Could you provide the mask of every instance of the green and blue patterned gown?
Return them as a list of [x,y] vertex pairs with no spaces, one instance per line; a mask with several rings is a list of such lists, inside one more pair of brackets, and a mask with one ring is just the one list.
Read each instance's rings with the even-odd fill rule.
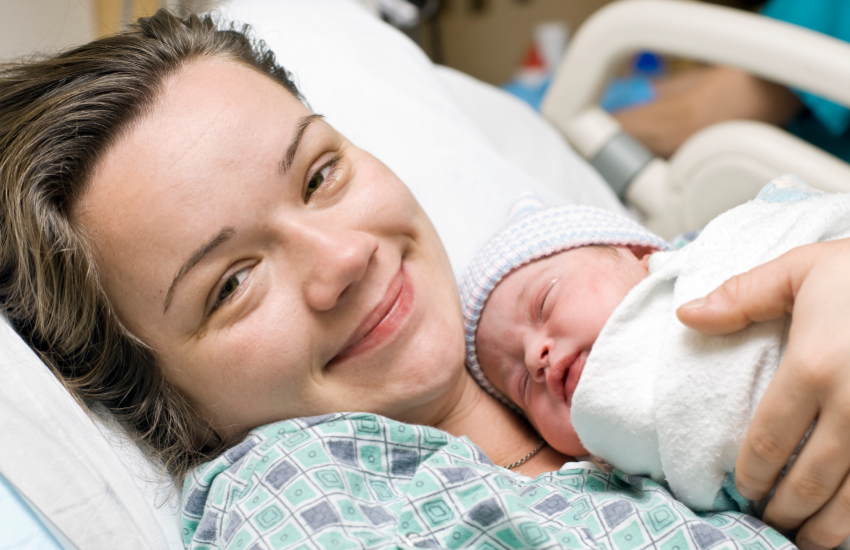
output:
[[457,438],[431,427],[406,424],[366,413],[345,413],[275,423],[253,430],[244,442],[197,470],[187,479],[183,495],[183,536],[186,547],[195,550],[219,548],[234,550],[286,549],[461,548],[481,549],[594,548],[606,550],[718,550],[738,548],[751,550],[795,548],[788,540],[755,518],[734,512],[696,514],[674,500],[663,487],[643,477],[604,473],[587,463],[568,463],[560,471],[544,474],[533,480],[493,465],[483,452],[465,438]]

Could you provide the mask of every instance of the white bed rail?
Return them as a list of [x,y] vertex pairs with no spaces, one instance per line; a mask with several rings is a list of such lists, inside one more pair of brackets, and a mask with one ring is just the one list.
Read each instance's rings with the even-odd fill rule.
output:
[[[618,175],[623,181],[613,184],[616,190],[645,213],[649,226],[667,236],[699,227],[709,218],[738,203],[719,198],[713,208],[683,204],[683,190],[694,184],[675,178],[691,172],[690,166],[675,166],[686,163],[703,163],[694,146],[689,146],[687,155],[674,155],[668,163],[632,147],[616,121],[596,105],[604,87],[624,60],[637,52],[646,50],[712,64],[733,66],[774,82],[815,93],[844,105],[850,105],[850,45],[813,31],[739,10],[677,0],[624,0],[601,9],[580,28],[556,73],[542,106],[543,115],[562,131],[578,152],[593,163],[608,148],[623,151],[628,159]],[[814,185],[835,190],[850,191],[850,166],[776,129],[757,129],[759,139],[775,139],[783,151],[761,162],[768,169],[749,171],[761,177],[792,170]],[[728,127],[725,133],[712,132],[713,139],[704,137],[698,141],[708,144],[713,159],[722,161],[723,141],[730,135]],[[730,142],[726,152],[740,157],[745,151],[734,151]],[[766,146],[745,147],[754,155]],[[733,145],[739,146],[753,140],[737,139]],[[691,193],[703,202],[705,193]],[[827,168],[812,166],[825,160]],[[734,131],[747,131],[748,127],[736,127]],[[798,160],[811,157],[811,162]]]

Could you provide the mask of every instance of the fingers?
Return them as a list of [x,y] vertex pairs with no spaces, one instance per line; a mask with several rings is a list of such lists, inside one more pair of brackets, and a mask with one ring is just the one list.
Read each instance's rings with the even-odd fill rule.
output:
[[833,548],[850,534],[850,485],[845,477],[850,465],[850,444],[846,435],[850,426],[839,414],[820,419],[790,471],[779,485],[764,514],[764,521],[780,529],[795,529],[806,521],[805,525],[798,534],[798,541],[805,540],[809,548]]
[[796,248],[773,261],[731,279],[701,300],[683,306],[676,312],[683,324],[709,334],[723,334],[738,330],[753,322],[777,318],[786,313],[793,313],[785,357],[760,402],[742,447],[736,466],[736,484],[740,493],[749,499],[760,499],[768,494],[782,469],[813,421],[818,422],[796,461],[779,485],[765,512],[765,520],[781,529],[800,527],[798,541],[804,550],[833,547],[850,535],[850,341],[847,330],[850,325],[850,296],[846,282],[850,273],[850,238]]
[[[839,446],[834,444],[847,439],[836,437],[835,430],[821,430],[820,421],[812,435],[812,452],[807,454],[809,441],[797,461],[806,461],[796,470],[797,463],[778,487],[776,494],[769,504],[764,517],[765,521],[781,529],[794,528],[803,523],[797,535],[797,544],[804,550],[820,550],[835,547],[850,536],[850,480],[845,475],[849,466],[846,458],[849,452],[846,445]],[[809,509],[814,514],[810,517],[802,516],[798,511],[792,518],[776,510]],[[826,434],[818,436],[818,430]],[[791,477],[796,472],[797,476]]]
[[[846,437],[850,424],[842,413],[831,415],[822,415],[789,472],[780,483],[764,514],[765,521],[781,529],[795,529],[821,509],[829,501],[833,508],[842,509],[841,498],[834,503],[830,500],[836,498],[850,468],[850,440]],[[850,508],[844,507],[845,520],[850,521]],[[841,534],[841,541],[846,535],[850,535],[850,531]]]
[[845,480],[838,493],[801,528],[797,535],[797,544],[803,550],[820,550],[836,547],[850,535],[850,480]]
[[677,316],[683,324],[706,334],[727,334],[741,329],[753,322],[771,320],[791,312],[797,290],[809,271],[817,251],[811,246],[792,250],[776,259],[730,279],[705,297],[682,305],[677,311]]
[[[765,513],[765,520],[781,528],[795,528],[802,524],[797,538],[812,550],[833,547],[850,535],[850,485],[847,478],[850,467],[850,353],[850,339],[846,338],[847,323],[822,322],[833,317],[839,311],[850,312],[850,302],[831,291],[833,298],[829,303],[813,309],[802,308],[791,329],[786,357],[777,375],[796,385],[798,394],[791,398],[798,403],[806,398],[799,394],[808,394],[809,405],[800,411],[806,416],[812,415],[812,407],[817,407],[817,423],[799,456],[779,486]],[[817,285],[804,287],[798,294],[798,306],[810,302],[808,293],[813,290],[820,292],[827,288],[827,281],[813,272],[812,279]]]
[[736,488],[742,496],[751,500],[759,500],[767,496],[775,484],[779,474],[818,414],[819,404],[808,389],[799,384],[799,365],[791,353],[787,354],[762,398],[749,428],[736,463],[735,476]]
[[[769,434],[762,439],[774,443],[778,457],[792,447],[812,420],[817,419],[817,423],[794,464],[779,485],[765,512],[765,520],[783,530],[803,526],[798,535],[811,549],[832,547],[850,534],[850,488],[847,484],[847,475],[850,468],[850,341],[847,337],[847,315],[850,310],[850,299],[842,289],[844,282],[837,279],[832,269],[814,268],[797,294],[785,357],[759,406],[751,428],[752,433]],[[744,444],[753,463],[742,468],[758,468],[752,447],[770,448],[770,444]],[[771,474],[782,466],[775,459],[767,468]],[[752,484],[762,491],[768,488],[763,478]],[[745,469],[751,478],[759,475]]]
[[766,512],[766,517],[780,528],[795,528],[827,502],[842,483],[850,467],[850,344],[844,333],[846,322],[834,322],[841,311],[850,312],[850,305],[832,296],[824,306],[824,298],[811,296],[826,289],[827,283],[816,270],[811,273],[809,284],[799,290],[785,356],[761,400],[751,423],[736,465],[736,482],[739,492],[747,498],[760,499],[768,494],[776,478],[810,426],[817,419],[818,423],[796,462],[780,485]]

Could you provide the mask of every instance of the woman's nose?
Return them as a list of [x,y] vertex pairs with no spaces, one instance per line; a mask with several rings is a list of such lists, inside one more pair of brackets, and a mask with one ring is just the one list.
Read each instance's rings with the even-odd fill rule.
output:
[[525,365],[532,379],[536,382],[545,382],[546,370],[549,365],[549,357],[552,343],[550,339],[543,338],[532,339],[527,343],[525,353]]
[[307,263],[305,273],[305,295],[308,306],[319,311],[331,310],[346,295],[346,291],[362,279],[367,272],[378,248],[378,239],[371,233],[352,229],[326,230],[315,228],[302,233],[307,254],[304,259]]

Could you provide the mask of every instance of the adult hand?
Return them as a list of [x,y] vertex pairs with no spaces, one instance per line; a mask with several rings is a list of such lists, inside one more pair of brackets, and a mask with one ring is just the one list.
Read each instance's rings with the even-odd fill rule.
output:
[[657,155],[666,158],[672,155],[691,135],[712,124],[735,119],[755,120],[777,125],[785,125],[802,107],[802,103],[795,94],[783,86],[766,81],[737,69],[726,67],[708,67],[694,70],[655,81],[657,100],[648,104],[617,112],[614,116],[625,130]]
[[764,521],[782,530],[799,528],[797,544],[805,550],[835,547],[850,534],[850,339],[850,238],[797,248],[772,261],[727,281],[703,299],[683,305],[677,312],[679,319],[688,326],[708,334],[724,334],[740,330],[751,323],[778,318],[787,313],[793,314],[785,356],[760,403],[748,431],[736,465],[736,486],[743,496],[756,501],[768,495],[780,472],[815,419],[817,424],[795,462],[779,485],[764,514]]

